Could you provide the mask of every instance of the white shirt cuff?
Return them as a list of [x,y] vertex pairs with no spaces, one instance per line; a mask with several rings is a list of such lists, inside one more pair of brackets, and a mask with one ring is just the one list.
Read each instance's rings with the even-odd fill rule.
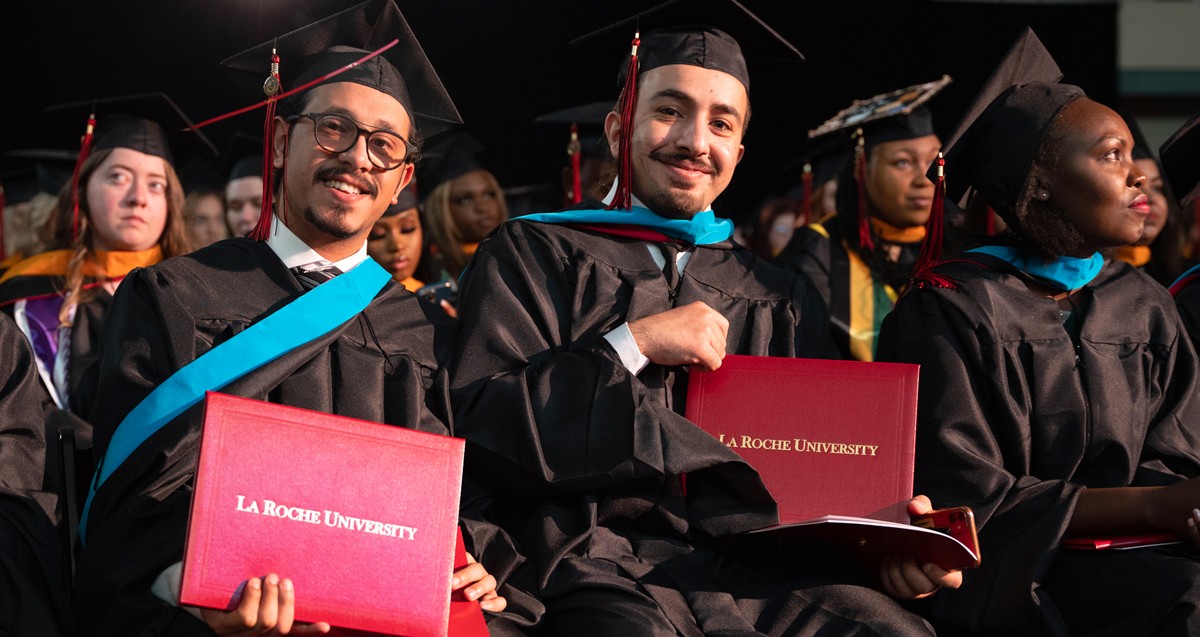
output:
[[151,587],[151,591],[156,597],[170,605],[179,607],[197,618],[203,620],[198,608],[187,606],[180,606],[179,601],[181,588],[182,562],[177,562],[165,569],[155,580]]
[[622,325],[603,336],[616,351],[624,367],[635,375],[642,371],[650,361],[640,350],[629,328],[628,323],[623,323]]

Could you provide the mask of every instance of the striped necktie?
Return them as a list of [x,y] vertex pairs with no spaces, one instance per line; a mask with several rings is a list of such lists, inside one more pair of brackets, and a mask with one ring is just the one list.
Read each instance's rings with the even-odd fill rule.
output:
[[291,272],[296,276],[298,280],[305,289],[311,289],[322,283],[332,279],[343,272],[327,260],[320,260],[311,263],[291,268]]

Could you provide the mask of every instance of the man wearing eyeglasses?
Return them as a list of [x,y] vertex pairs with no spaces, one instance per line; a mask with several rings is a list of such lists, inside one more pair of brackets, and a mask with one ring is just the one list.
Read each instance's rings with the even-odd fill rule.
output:
[[[296,592],[285,574],[252,573],[234,608],[227,612],[178,608],[180,563],[201,428],[202,405],[191,406],[137,446],[123,462],[113,460],[122,421],[157,386],[180,369],[293,303],[302,303],[311,289],[355,279],[356,269],[377,267],[367,258],[366,241],[373,226],[412,178],[419,137],[460,118],[393,1],[373,0],[242,54],[250,68],[262,69],[275,45],[283,67],[302,71],[297,78],[284,73],[284,86],[299,86],[350,65],[348,71],[280,102],[271,144],[273,199],[249,238],[230,239],[130,275],[115,297],[105,338],[97,395],[103,398],[90,415],[96,430],[96,452],[111,473],[95,492],[83,528],[87,539],[75,579],[78,624],[84,634],[308,634],[328,630],[328,626],[293,624]],[[441,310],[422,302],[384,274],[386,281],[361,310],[327,334],[318,336],[216,389],[230,394],[442,434],[448,433],[449,413],[437,379],[454,327]],[[480,561],[456,572],[454,586],[495,614],[505,610],[507,600],[497,594],[497,579],[521,562],[510,542],[463,512],[466,548]],[[401,41],[388,54],[362,60],[393,37]],[[338,471],[336,466],[312,467],[297,458],[297,471]],[[493,634],[505,634],[507,621],[490,622]],[[347,35],[346,23],[366,27],[367,33]],[[479,494],[463,493],[464,511]],[[333,313],[338,308],[315,306],[310,312]],[[355,48],[327,44],[349,40]]]

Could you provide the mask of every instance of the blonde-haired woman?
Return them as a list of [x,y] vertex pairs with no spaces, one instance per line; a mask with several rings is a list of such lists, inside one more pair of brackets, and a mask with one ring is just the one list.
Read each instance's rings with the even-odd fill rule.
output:
[[418,187],[423,194],[422,212],[428,252],[427,280],[456,280],[470,259],[479,243],[486,235],[509,218],[503,190],[494,175],[479,164],[475,158],[484,146],[468,134],[460,133],[425,151],[427,168],[418,176]]

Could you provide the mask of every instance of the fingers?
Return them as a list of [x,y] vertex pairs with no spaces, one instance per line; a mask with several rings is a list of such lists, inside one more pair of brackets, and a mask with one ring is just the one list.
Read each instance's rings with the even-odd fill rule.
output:
[[222,627],[228,629],[243,629],[252,628],[257,624],[258,610],[262,596],[262,580],[258,578],[251,578],[246,584],[243,590],[240,602],[232,614],[228,614],[221,623]]
[[884,589],[888,594],[899,599],[919,599],[927,596],[938,590],[938,585],[929,578],[916,564],[915,559],[909,556],[903,557],[891,557],[885,558],[881,566],[880,574]]
[[440,303],[440,307],[450,316],[453,318],[457,318],[457,310],[450,302],[446,300],[442,300]]
[[479,602],[482,609],[495,613],[503,612],[507,605],[507,599],[494,593]]
[[907,511],[910,516],[918,516],[927,514],[933,509],[930,499],[924,495],[917,495],[910,500],[907,506]]
[[468,565],[454,572],[452,580],[452,590],[458,590],[466,586],[480,581],[489,575],[486,570],[480,563],[469,563]]
[[930,563],[926,563],[920,567],[930,581],[936,585],[943,588],[958,589],[961,585],[963,576],[962,572],[958,570],[946,571],[936,564]]
[[273,573],[267,575],[263,580],[261,601],[258,606],[255,626],[267,630],[276,628],[279,616],[279,576]]

